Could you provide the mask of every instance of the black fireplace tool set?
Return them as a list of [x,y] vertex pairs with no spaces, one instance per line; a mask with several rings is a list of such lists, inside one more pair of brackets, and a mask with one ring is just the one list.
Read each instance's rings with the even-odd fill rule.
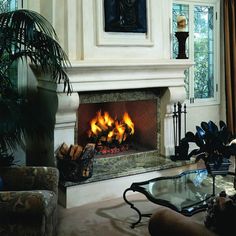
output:
[[174,139],[175,151],[174,155],[171,155],[170,157],[172,161],[181,160],[189,160],[188,153],[189,145],[187,141],[185,141],[185,138],[181,139],[182,133],[182,129],[185,136],[186,134],[186,115],[187,113],[186,108],[186,104],[182,105],[179,101],[176,105],[176,103],[174,104],[173,117],[173,129]]

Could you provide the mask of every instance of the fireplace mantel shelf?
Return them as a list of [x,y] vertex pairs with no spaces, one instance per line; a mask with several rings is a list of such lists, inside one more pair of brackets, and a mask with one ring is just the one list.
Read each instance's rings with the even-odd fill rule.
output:
[[[67,69],[74,93],[75,92],[95,91],[108,90],[145,88],[166,87],[184,87],[184,71],[194,64],[191,60],[184,60],[168,59],[170,60],[148,61],[136,61],[130,62],[126,61],[112,62],[72,62],[71,67]],[[63,84],[56,85],[45,80],[39,80],[39,87],[42,87],[59,92],[63,92]]]
[[190,59],[167,59],[163,60],[134,60],[132,61],[128,60],[110,61],[72,61],[71,64],[71,69],[82,68],[118,68],[122,67],[126,68],[133,67],[147,67],[145,66],[152,67],[157,67],[155,68],[163,67],[168,68],[183,67],[190,66],[194,64]]

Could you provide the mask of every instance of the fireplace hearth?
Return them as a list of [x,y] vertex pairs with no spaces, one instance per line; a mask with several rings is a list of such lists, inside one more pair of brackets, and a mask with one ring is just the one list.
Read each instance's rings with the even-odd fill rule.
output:
[[[76,136],[78,140],[74,141],[80,145],[84,146],[88,143],[94,142],[96,146],[96,150],[94,160],[94,164],[93,177],[85,182],[97,181],[135,174],[153,170],[164,164],[166,158],[161,157],[160,152],[160,96],[161,90],[149,89],[136,89],[123,91],[121,90],[80,93],[80,105],[77,112],[77,121]],[[109,132],[105,131],[108,125],[104,124],[108,117],[102,117],[103,113],[99,111],[106,111],[107,116],[114,117],[113,121],[123,125],[131,135],[123,138],[121,143],[120,135],[113,143],[109,139],[103,135],[113,131],[117,127],[110,128]],[[125,113],[131,124],[128,125],[122,120]],[[65,185],[74,185],[74,183],[62,183]],[[91,129],[91,123],[96,126]],[[105,143],[110,147],[104,147]],[[100,124],[98,118],[102,119]],[[94,133],[99,133],[96,137]],[[91,130],[93,128],[93,134]]]
[[103,155],[97,150],[94,156],[93,171],[92,177],[86,180],[74,182],[68,181],[61,182],[62,187],[74,186],[94,182],[138,174],[170,168],[183,165],[188,162],[183,162],[173,163],[168,157],[161,155],[160,151],[161,141],[160,136],[161,128],[160,102],[162,91],[161,89],[140,89],[138,90],[129,90],[123,91],[119,90],[82,93],[80,95],[80,105],[77,112],[77,143],[81,145],[86,145],[86,143],[91,141],[88,137],[88,130],[91,126],[91,123],[97,110],[105,110],[114,117],[122,117],[123,112],[128,112],[134,124],[134,137],[131,139],[133,142],[129,149],[120,152],[110,153]]

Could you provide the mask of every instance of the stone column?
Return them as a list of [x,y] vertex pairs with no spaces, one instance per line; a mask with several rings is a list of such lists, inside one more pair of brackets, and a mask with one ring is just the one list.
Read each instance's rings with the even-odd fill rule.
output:
[[79,106],[79,96],[77,92],[71,94],[67,94],[57,90],[50,89],[50,84],[44,81],[43,85],[39,83],[39,90],[40,104],[43,108],[49,119],[54,122],[54,126],[51,131],[49,135],[44,138],[28,140],[27,144],[27,148],[26,153],[27,154],[26,161],[27,165],[54,166],[56,165],[55,154],[55,150],[64,142],[69,145],[74,144],[75,140],[75,129],[77,117],[76,113]]
[[173,121],[173,104],[179,102],[181,103],[184,102],[186,94],[184,86],[181,86],[177,87],[168,87],[161,100],[161,120],[163,123],[161,126],[161,137],[161,141],[163,145],[161,145],[161,154],[165,156],[169,156],[174,155],[174,151],[175,147],[174,142]]

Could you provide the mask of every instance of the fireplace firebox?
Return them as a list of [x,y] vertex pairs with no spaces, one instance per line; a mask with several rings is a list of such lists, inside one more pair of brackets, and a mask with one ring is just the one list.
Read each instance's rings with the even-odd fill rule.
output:
[[[93,181],[111,178],[145,172],[149,168],[153,169],[158,165],[160,156],[160,95],[161,89],[141,89],[137,90],[120,90],[80,93],[80,104],[77,112],[76,143],[83,146],[90,142],[95,142],[97,150],[95,154],[95,158],[93,176],[89,181]],[[107,134],[112,131],[115,125],[106,132],[103,122],[105,121],[104,114],[110,117],[114,123],[124,123],[122,120],[125,113],[129,117],[133,126],[132,128],[126,127],[132,134],[123,140],[123,144],[118,138],[113,142],[107,141],[108,137],[105,137],[104,133]],[[91,136],[91,123],[96,123],[96,127],[100,132],[100,138]],[[101,148],[101,143],[109,147],[102,147],[102,150],[107,150],[102,153]],[[98,124],[98,115],[102,120],[102,124]]]
[[[95,142],[97,146],[101,145],[101,142],[108,146],[118,146],[127,145],[131,148],[138,151],[145,150],[150,150],[157,149],[157,99],[151,100],[128,101],[118,102],[107,102],[103,103],[81,104],[78,110],[78,143],[84,145],[88,142]],[[98,133],[96,136],[94,133],[90,134],[91,132],[91,121],[95,119],[99,119],[98,114],[103,121],[107,119],[103,117],[105,113],[114,122],[110,126],[105,124],[97,124]],[[125,113],[131,120],[134,126],[133,131],[128,127],[124,123],[122,128],[123,118]],[[124,127],[127,131],[124,130],[124,135],[122,132],[121,136],[128,136],[126,137],[119,137],[119,127],[122,129]],[[112,135],[118,137],[113,137],[109,138],[113,133],[118,133],[117,135]],[[119,126],[117,130],[115,126]],[[109,140],[113,138],[113,141]]]

